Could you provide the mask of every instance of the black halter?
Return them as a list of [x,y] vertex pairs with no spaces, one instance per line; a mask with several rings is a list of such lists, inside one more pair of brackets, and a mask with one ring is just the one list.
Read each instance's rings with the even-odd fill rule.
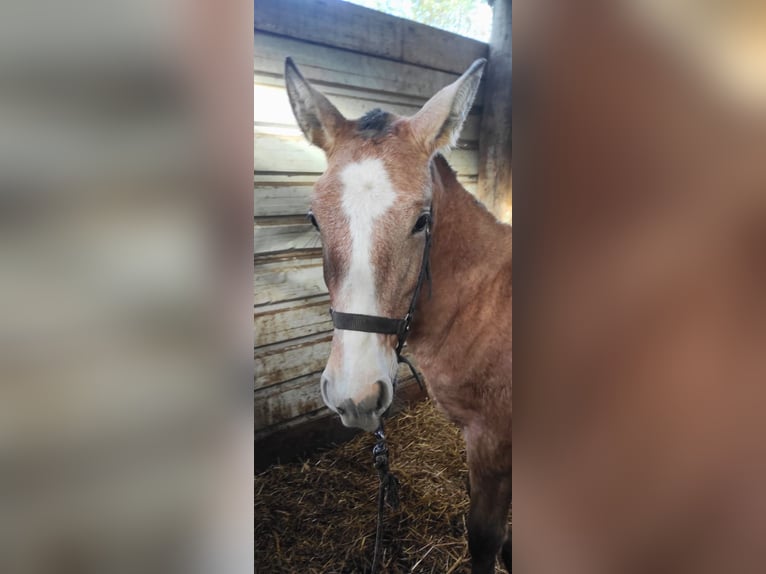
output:
[[413,319],[418,298],[423,284],[426,280],[431,281],[430,270],[430,260],[429,256],[432,236],[431,226],[432,222],[432,211],[429,211],[428,221],[424,229],[425,233],[425,241],[421,266],[416,286],[407,312],[403,319],[399,319],[361,314],[337,312],[330,308],[333,324],[336,329],[357,331],[398,336],[395,350],[398,363],[405,363],[410,369],[421,390],[423,389],[422,381],[416,370],[410,361],[401,354],[411,328],[411,323]]

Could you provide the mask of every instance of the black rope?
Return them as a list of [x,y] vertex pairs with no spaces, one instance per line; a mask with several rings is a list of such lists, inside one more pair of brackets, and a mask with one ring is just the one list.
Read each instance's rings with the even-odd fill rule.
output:
[[375,574],[379,563],[382,542],[384,509],[386,503],[393,508],[397,508],[399,504],[398,489],[400,481],[389,471],[388,456],[388,450],[382,420],[380,426],[375,434],[377,441],[373,449],[374,466],[378,473],[379,479],[378,504],[376,534],[371,574]]
[[412,373],[421,391],[425,391],[422,380],[420,376],[414,366],[408,358],[400,354],[397,357],[398,363],[402,363],[407,365]]

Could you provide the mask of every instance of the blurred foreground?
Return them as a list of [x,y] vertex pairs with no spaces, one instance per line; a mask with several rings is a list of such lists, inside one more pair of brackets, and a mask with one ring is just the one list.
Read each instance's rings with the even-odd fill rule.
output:
[[252,256],[251,9],[189,1],[117,2],[5,2],[0,20],[0,449],[0,571],[7,574],[49,572],[239,572],[252,571],[252,327],[247,321],[252,305]]
[[521,1],[514,5],[514,242],[514,411],[514,559],[520,571],[582,574],[766,572],[766,536],[766,295],[766,5],[762,2],[736,1],[639,0]]

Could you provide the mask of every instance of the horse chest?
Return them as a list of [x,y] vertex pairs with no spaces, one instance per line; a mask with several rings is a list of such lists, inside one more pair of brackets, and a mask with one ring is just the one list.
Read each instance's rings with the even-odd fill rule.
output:
[[430,397],[444,414],[457,425],[463,427],[468,426],[485,408],[485,401],[472,381],[465,380],[456,374],[442,369],[431,369],[424,367],[423,372]]
[[480,419],[509,421],[512,408],[512,358],[509,339],[494,337],[487,331],[473,337],[466,337],[462,329],[453,329],[446,338],[425,337],[412,346],[417,364],[423,373],[430,396],[442,412],[458,425],[464,428],[474,424]]

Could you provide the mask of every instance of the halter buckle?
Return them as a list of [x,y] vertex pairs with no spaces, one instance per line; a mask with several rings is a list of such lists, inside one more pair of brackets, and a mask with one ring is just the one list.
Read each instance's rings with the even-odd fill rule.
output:
[[405,316],[403,320],[403,326],[402,330],[404,334],[409,332],[411,328],[412,315],[409,311]]

